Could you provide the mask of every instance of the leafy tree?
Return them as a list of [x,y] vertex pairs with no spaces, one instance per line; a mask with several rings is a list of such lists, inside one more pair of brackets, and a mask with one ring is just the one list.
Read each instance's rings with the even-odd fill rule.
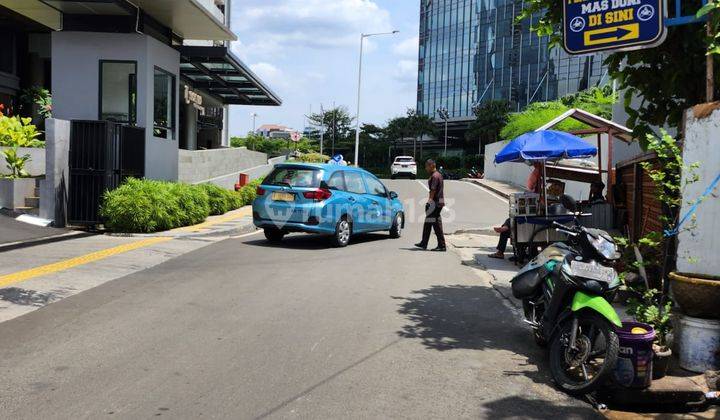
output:
[[[415,110],[409,109],[407,113],[414,136],[420,140],[420,159],[423,159],[423,145],[422,138],[426,135],[434,135],[437,131],[437,127],[430,116],[422,114],[418,114]],[[415,150],[415,144],[414,146],[414,152]]]
[[508,120],[508,115],[510,111],[510,102],[503,100],[493,100],[473,109],[476,119],[470,125],[468,130],[465,135],[466,140],[473,144],[477,140],[479,145],[478,150],[478,154],[482,154],[482,149],[484,149],[484,145],[497,141],[501,130]]
[[[695,104],[705,102],[705,73],[706,51],[715,54],[720,53],[718,30],[718,2],[714,1],[700,13],[711,13],[711,36],[707,37],[705,26],[700,24],[692,24],[668,28],[667,37],[663,44],[656,47],[632,51],[615,52],[606,59],[610,77],[617,81],[619,89],[625,92],[624,101],[625,109],[629,116],[627,123],[643,146],[647,146],[647,135],[652,133],[652,126],[680,128],[684,110]],[[562,39],[562,2],[554,0],[526,0],[523,12],[518,18],[522,20],[534,15],[534,31],[541,36],[549,36],[553,47],[557,47]]]
[[[323,127],[324,131],[324,151],[332,151],[333,147],[339,146],[344,147],[354,141],[354,132],[352,124],[354,119],[349,113],[345,106],[338,106],[320,113],[314,113],[306,117],[312,125]],[[336,144],[333,145],[333,139]]]

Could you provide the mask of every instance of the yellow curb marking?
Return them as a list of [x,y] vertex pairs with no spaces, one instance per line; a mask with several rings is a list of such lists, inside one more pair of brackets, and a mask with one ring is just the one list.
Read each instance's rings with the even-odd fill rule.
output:
[[4,287],[36,277],[66,270],[78,266],[86,264],[119,254],[127,252],[144,247],[172,240],[174,238],[168,237],[156,237],[125,244],[94,252],[88,254],[73,258],[5,275],[0,276],[0,288]]
[[173,230],[176,232],[197,232],[208,228],[214,225],[250,216],[251,214],[251,210],[250,205],[246,207],[242,208],[242,210],[234,214],[220,216],[212,220],[201,223],[196,225],[180,228]]

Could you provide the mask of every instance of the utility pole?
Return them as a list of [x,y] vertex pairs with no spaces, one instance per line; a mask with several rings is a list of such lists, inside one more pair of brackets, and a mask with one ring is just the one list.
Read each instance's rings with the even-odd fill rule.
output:
[[335,150],[336,128],[336,121],[337,111],[336,106],[334,101],[333,100],[332,117],[332,146],[331,150],[332,152],[332,156],[335,156]]
[[[253,122],[252,127],[253,127],[252,132],[253,138],[256,133],[256,119],[258,116],[258,114],[254,112],[251,115]],[[254,150],[254,141],[251,141],[250,144],[251,148],[249,149]]]
[[320,152],[321,156],[323,153],[323,144],[324,138],[325,124],[324,126],[325,121],[324,118],[325,116],[322,103],[320,105],[321,114],[320,135]]

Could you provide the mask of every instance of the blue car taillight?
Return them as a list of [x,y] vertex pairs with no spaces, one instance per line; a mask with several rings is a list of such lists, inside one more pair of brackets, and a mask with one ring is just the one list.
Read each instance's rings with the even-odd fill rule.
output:
[[331,197],[333,193],[329,190],[324,188],[319,188],[314,190],[304,192],[303,195],[306,199],[311,199],[317,201],[322,201]]

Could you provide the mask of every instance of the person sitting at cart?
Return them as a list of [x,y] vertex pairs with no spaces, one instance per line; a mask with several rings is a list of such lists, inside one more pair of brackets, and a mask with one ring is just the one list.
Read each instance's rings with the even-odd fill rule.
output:
[[[496,252],[487,256],[491,258],[504,259],[504,254],[507,247],[507,244],[511,236],[510,218],[508,218],[500,227],[494,227],[494,231],[500,234]],[[539,194],[541,193],[542,185],[542,163],[536,161],[533,165],[533,169],[527,180],[527,189],[532,192]]]

